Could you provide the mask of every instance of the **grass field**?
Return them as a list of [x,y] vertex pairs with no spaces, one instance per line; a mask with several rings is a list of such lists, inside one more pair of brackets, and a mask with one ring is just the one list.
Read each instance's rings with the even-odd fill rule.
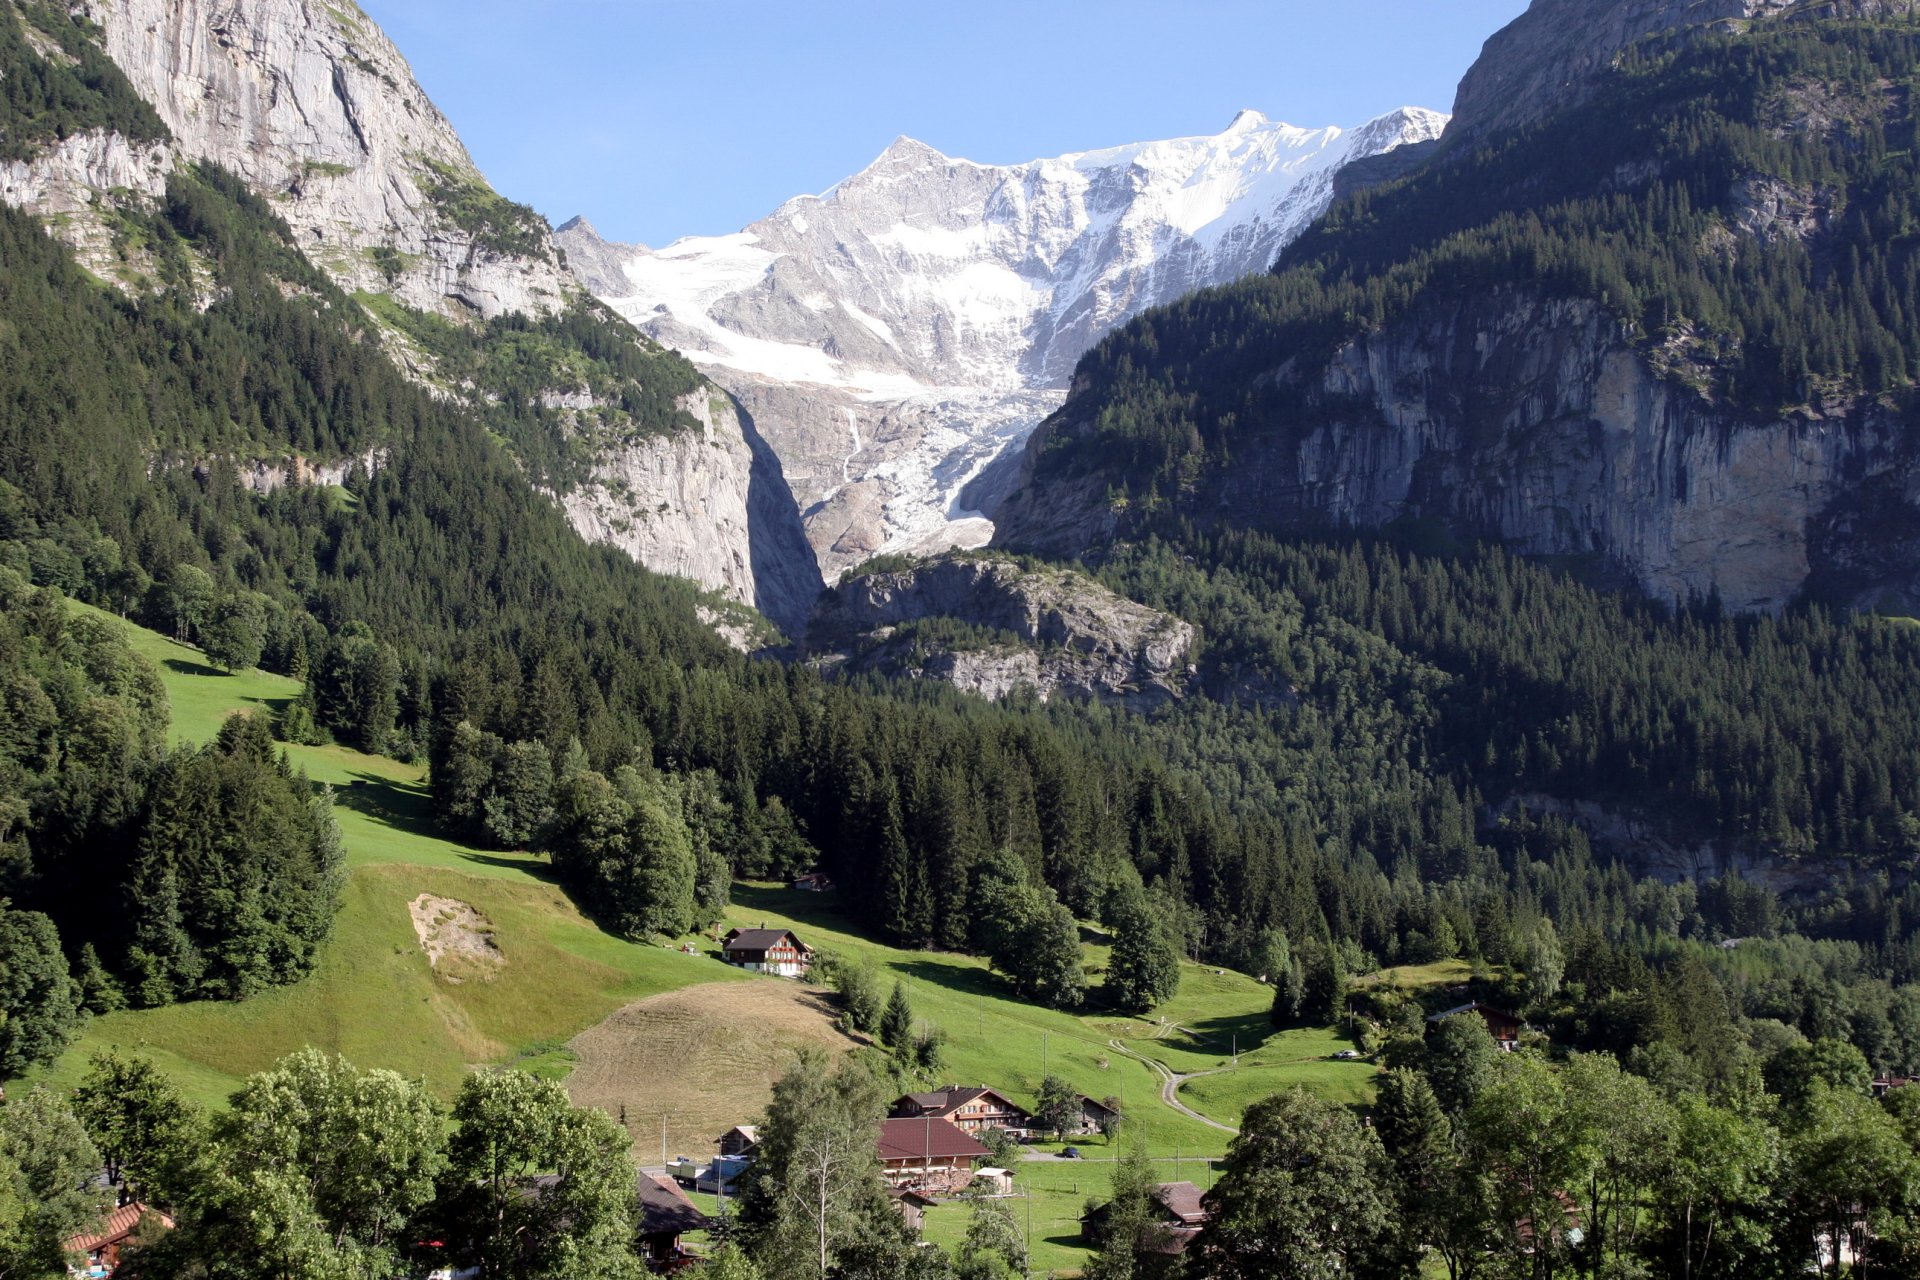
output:
[[[312,976],[241,1003],[200,1003],[96,1017],[67,1055],[32,1079],[70,1087],[93,1052],[113,1045],[149,1055],[199,1100],[217,1106],[245,1075],[308,1043],[422,1078],[446,1096],[476,1064],[512,1064],[566,1081],[578,1100],[622,1114],[642,1156],[656,1157],[664,1117],[670,1154],[704,1155],[724,1128],[755,1120],[797,1043],[848,1048],[818,987],[743,974],[715,962],[709,937],[696,955],[611,937],[581,915],[556,885],[542,857],[468,849],[433,832],[422,769],[340,747],[288,747],[289,758],[315,782],[333,785],[351,872],[344,905]],[[1134,1138],[1175,1178],[1207,1184],[1231,1136],[1163,1105],[1160,1074],[1118,1046],[1195,1077],[1180,1092],[1184,1104],[1229,1126],[1258,1098],[1298,1083],[1346,1103],[1370,1099],[1374,1067],[1329,1059],[1348,1043],[1328,1028],[1271,1033],[1268,988],[1241,974],[1188,963],[1179,995],[1149,1018],[1041,1009],[1015,1000],[977,957],[896,949],[860,936],[832,895],[743,882],[722,926],[791,926],[810,946],[872,959],[905,988],[917,1016],[947,1033],[945,1081],[989,1083],[1029,1106],[1048,1071],[1094,1098],[1120,1097]],[[171,699],[173,742],[205,741],[231,712],[270,710],[298,694],[297,682],[259,672],[228,675],[210,668],[198,651],[122,622],[133,645],[159,665]],[[1032,1212],[1035,1267],[1050,1272],[1079,1267],[1078,1220],[1087,1200],[1108,1194],[1112,1151],[1098,1137],[1081,1143],[1086,1161],[1019,1161],[1014,1206],[1023,1223]],[[429,964],[407,907],[421,893],[467,903],[484,917],[501,957],[490,979],[454,982]],[[966,1207],[952,1204],[928,1213],[927,1237],[948,1244],[965,1232]],[[1105,970],[1108,939],[1091,927],[1083,935],[1090,974]],[[1403,986],[1455,981],[1451,967],[1397,973]]]

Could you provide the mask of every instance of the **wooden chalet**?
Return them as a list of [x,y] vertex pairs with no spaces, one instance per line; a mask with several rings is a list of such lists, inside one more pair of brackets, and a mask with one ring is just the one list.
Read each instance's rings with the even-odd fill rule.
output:
[[792,889],[811,892],[828,892],[835,888],[833,881],[822,872],[814,871],[796,877],[791,883]]
[[651,1268],[658,1270],[674,1269],[690,1258],[681,1245],[681,1237],[688,1232],[704,1229],[709,1225],[708,1219],[671,1180],[641,1173],[637,1183],[638,1243],[641,1259]]
[[[1182,1181],[1157,1185],[1152,1194],[1156,1212],[1149,1232],[1142,1244],[1142,1251],[1171,1255],[1182,1253],[1207,1223],[1209,1215],[1203,1203],[1203,1191],[1191,1182]],[[1105,1243],[1106,1226],[1111,1207],[1110,1203],[1091,1207],[1081,1218],[1082,1241],[1097,1249]]]
[[722,940],[722,953],[727,963],[752,971],[787,977],[801,977],[808,971],[812,962],[813,951],[789,930],[761,928],[757,929],[733,929]]
[[928,1116],[917,1118],[891,1118],[883,1121],[878,1144],[878,1153],[889,1188],[916,1191],[930,1195],[959,1194],[971,1183],[973,1161],[990,1155],[986,1147],[949,1120]]
[[923,1225],[925,1210],[939,1203],[931,1197],[910,1189],[894,1188],[888,1190],[887,1197],[909,1230],[917,1233]]
[[1101,1131],[1101,1124],[1119,1115],[1117,1110],[1085,1095],[1079,1095],[1080,1110],[1077,1118],[1064,1132],[1070,1136],[1087,1136]]
[[756,1149],[758,1141],[757,1126],[744,1125],[732,1128],[715,1140],[719,1156],[748,1156]]
[[1438,1023],[1453,1017],[1471,1013],[1480,1016],[1498,1046],[1505,1051],[1517,1050],[1521,1032],[1526,1029],[1526,1023],[1518,1016],[1478,1002],[1469,1002],[1429,1016],[1429,1023]]
[[167,1215],[135,1200],[112,1210],[98,1232],[75,1235],[63,1241],[67,1253],[85,1256],[85,1265],[70,1269],[72,1274],[93,1280],[112,1276],[118,1268],[122,1250],[138,1228],[143,1217],[151,1213],[164,1228],[171,1229],[175,1222]]
[[917,1118],[927,1116],[948,1120],[970,1135],[989,1129],[1002,1129],[1017,1137],[1027,1136],[1035,1123],[1031,1115],[998,1091],[984,1085],[970,1086],[947,1085],[933,1091],[904,1095],[893,1104],[889,1114],[896,1118]]

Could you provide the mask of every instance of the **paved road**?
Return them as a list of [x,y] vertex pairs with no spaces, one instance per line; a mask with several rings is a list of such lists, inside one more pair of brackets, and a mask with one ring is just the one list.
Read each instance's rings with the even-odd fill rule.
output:
[[[1178,1098],[1178,1090],[1186,1081],[1220,1073],[1232,1069],[1226,1067],[1191,1073],[1178,1073],[1162,1062],[1131,1049],[1116,1038],[1109,1041],[1110,1046],[1124,1055],[1145,1063],[1161,1078],[1161,1096],[1164,1102],[1173,1109],[1215,1129],[1237,1136],[1240,1130],[1208,1117],[1185,1104]],[[1170,1023],[1160,1034],[1176,1029]]]

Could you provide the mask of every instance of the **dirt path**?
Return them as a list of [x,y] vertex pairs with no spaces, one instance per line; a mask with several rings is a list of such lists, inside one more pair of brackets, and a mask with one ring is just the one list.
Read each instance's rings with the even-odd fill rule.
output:
[[[1161,1098],[1169,1107],[1201,1123],[1235,1136],[1239,1133],[1238,1129],[1213,1119],[1184,1104],[1178,1097],[1178,1090],[1187,1081],[1222,1073],[1234,1068],[1224,1067],[1189,1073],[1176,1072],[1163,1062],[1140,1053],[1128,1047],[1118,1037],[1108,1041],[1111,1047],[1122,1054],[1144,1063],[1161,1078]],[[1156,1033],[1155,1039],[1161,1039],[1177,1028],[1169,1024]]]

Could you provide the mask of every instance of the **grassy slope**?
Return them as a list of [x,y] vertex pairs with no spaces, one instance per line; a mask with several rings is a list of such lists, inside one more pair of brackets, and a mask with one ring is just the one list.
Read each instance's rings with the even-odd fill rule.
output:
[[[295,747],[288,752],[312,779],[335,786],[352,875],[336,928],[311,978],[237,1004],[199,1003],[94,1018],[79,1042],[40,1078],[60,1087],[77,1081],[91,1052],[113,1045],[140,1050],[173,1071],[200,1100],[217,1104],[247,1074],[308,1043],[341,1052],[360,1064],[389,1066],[424,1078],[449,1095],[471,1064],[509,1061],[564,1071],[563,1041],[630,1001],[697,982],[744,978],[711,962],[608,936],[579,913],[553,883],[542,859],[469,850],[431,833],[421,769],[343,748]],[[211,670],[197,651],[128,624],[131,642],[160,666],[172,701],[174,741],[205,741],[231,711],[273,706],[297,694],[297,682],[255,671],[231,677]],[[490,918],[507,963],[492,982],[453,984],[435,978],[414,934],[406,904],[423,891],[468,902]]]
[[[38,1078],[60,1087],[76,1082],[90,1053],[113,1045],[149,1054],[203,1101],[216,1104],[247,1074],[308,1043],[421,1077],[448,1094],[473,1064],[509,1062],[563,1075],[568,1068],[567,1039],[635,1000],[703,982],[760,981],[700,957],[612,938],[581,915],[555,886],[541,858],[470,850],[432,832],[421,769],[343,748],[294,746],[290,756],[314,781],[335,787],[352,875],[335,931],[310,979],[238,1004],[203,1003],[96,1017],[73,1049]],[[1238,973],[1186,964],[1180,994],[1150,1018],[1044,1010],[1013,1000],[976,957],[898,950],[859,936],[830,895],[742,883],[726,923],[791,925],[812,945],[872,958],[905,986],[917,1015],[948,1033],[946,1080],[991,1083],[1031,1106],[1046,1069],[1093,1097],[1119,1096],[1130,1117],[1130,1137],[1142,1139],[1168,1176],[1209,1184],[1230,1136],[1162,1105],[1158,1074],[1114,1047],[1115,1040],[1182,1073],[1217,1072],[1188,1082],[1180,1095],[1187,1105],[1231,1125],[1256,1098],[1297,1083],[1355,1103],[1372,1095],[1372,1067],[1327,1059],[1347,1043],[1328,1028],[1269,1033],[1267,988]],[[232,711],[272,709],[298,693],[297,682],[262,672],[222,675],[198,651],[124,623],[133,645],[160,665],[172,701],[174,742],[203,742]],[[1080,1144],[1089,1158],[1079,1162],[1022,1161],[1016,1181],[1032,1198],[1013,1202],[1023,1225],[1031,1208],[1035,1266],[1063,1270],[1085,1262],[1076,1231],[1083,1206],[1108,1194],[1111,1152],[1098,1137]],[[422,892],[466,901],[490,918],[507,963],[492,982],[453,984],[435,977],[414,935],[406,904]],[[671,1077],[631,1107],[629,1126],[644,1151],[677,1101]],[[954,1204],[928,1213],[927,1237],[950,1245],[964,1233],[966,1209]],[[1104,936],[1086,932],[1087,964],[1096,976],[1108,959]]]

